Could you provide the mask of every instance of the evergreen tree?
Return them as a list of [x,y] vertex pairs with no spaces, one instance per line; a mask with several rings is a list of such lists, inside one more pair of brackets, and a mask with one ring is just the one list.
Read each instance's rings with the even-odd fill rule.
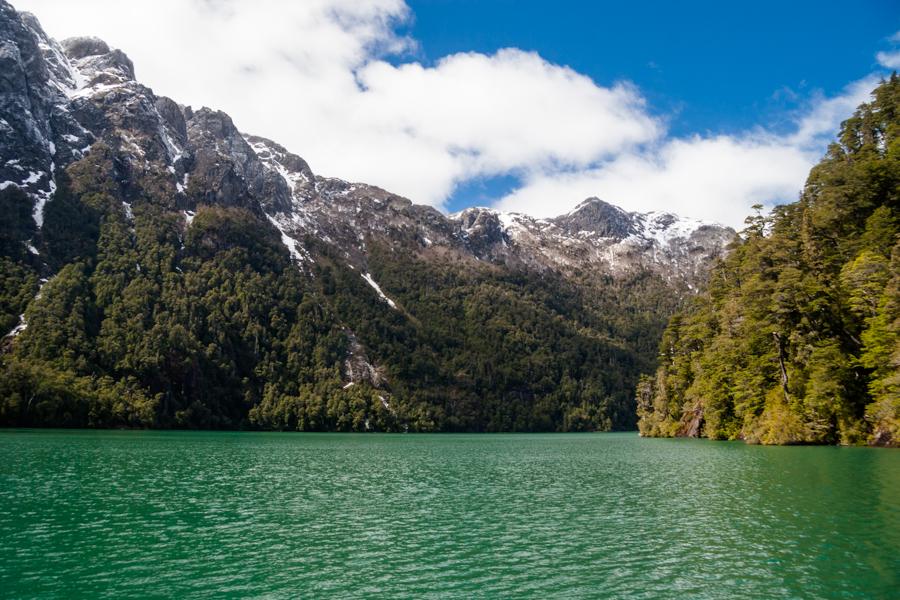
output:
[[659,369],[655,377],[642,379],[639,386],[639,428],[643,434],[656,436],[693,435],[767,443],[845,443],[900,444],[900,412],[898,263],[900,223],[900,80],[895,73],[874,91],[872,99],[843,124],[838,141],[830,146],[824,159],[811,172],[799,202],[775,208],[768,217],[757,211],[728,255],[713,272],[706,290],[670,323],[663,337]]

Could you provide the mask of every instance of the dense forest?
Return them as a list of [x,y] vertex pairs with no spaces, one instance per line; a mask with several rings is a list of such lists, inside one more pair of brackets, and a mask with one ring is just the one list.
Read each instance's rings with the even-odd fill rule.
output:
[[660,365],[654,377],[643,376],[637,390],[640,432],[649,436],[699,436],[767,444],[797,444],[802,443],[900,445],[900,169],[900,80],[895,73],[875,90],[871,102],[863,105],[843,125],[838,138],[809,176],[799,201],[747,218],[747,227],[722,263],[713,270],[707,289],[671,320],[660,345]]
[[[0,224],[2,295],[0,299],[0,327],[17,335],[5,337],[0,362],[0,424],[18,426],[249,428],[317,430],[504,431],[602,430],[635,427],[633,388],[640,373],[654,368],[655,345],[678,301],[659,277],[639,271],[628,277],[592,276],[577,282],[552,272],[534,272],[454,257],[424,260],[404,240],[370,239],[369,269],[399,304],[396,310],[384,302],[334,247],[315,239],[305,240],[316,261],[304,271],[294,265],[278,233],[254,204],[227,207],[207,202],[202,180],[196,177],[187,193],[197,215],[188,222],[169,184],[150,170],[123,172],[123,161],[114,150],[97,142],[89,155],[59,173],[57,195],[46,206],[43,226],[39,231],[32,216],[33,200],[13,186],[0,191],[0,209],[8,216]],[[354,362],[369,371],[364,378],[350,376]]]
[[636,427],[634,390],[640,376],[657,366],[657,345],[668,320],[707,273],[734,231],[714,224],[683,222],[674,215],[629,213],[593,197],[558,219],[536,220],[480,208],[448,216],[379,188],[315,174],[306,161],[275,142],[241,131],[225,112],[181,105],[137,81],[132,60],[95,37],[53,41],[34,18],[0,1],[0,61],[5,71],[0,82],[0,309],[0,426],[206,428],[342,431],[592,431]]

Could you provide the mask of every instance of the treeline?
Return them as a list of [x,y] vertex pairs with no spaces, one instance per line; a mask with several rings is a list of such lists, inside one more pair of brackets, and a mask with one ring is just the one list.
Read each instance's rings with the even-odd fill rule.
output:
[[820,443],[900,445],[900,193],[900,81],[895,73],[872,93],[872,101],[863,105],[842,126],[839,138],[811,172],[799,201],[747,219],[747,228],[724,261],[713,271],[707,289],[671,320],[660,345],[660,366],[653,377],[643,377],[637,389],[640,432],[649,436],[699,436],[771,444]]

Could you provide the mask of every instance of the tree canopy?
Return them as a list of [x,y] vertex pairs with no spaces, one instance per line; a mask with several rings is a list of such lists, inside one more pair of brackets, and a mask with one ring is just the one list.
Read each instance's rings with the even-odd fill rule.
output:
[[660,345],[660,365],[654,376],[643,376],[637,390],[640,432],[652,436],[698,435],[718,439],[738,439],[767,444],[822,443],[900,445],[900,197],[900,80],[895,73],[875,89],[871,99],[842,124],[840,134],[820,163],[812,169],[799,201],[747,218],[747,226],[722,263],[713,270],[707,289],[671,320]]

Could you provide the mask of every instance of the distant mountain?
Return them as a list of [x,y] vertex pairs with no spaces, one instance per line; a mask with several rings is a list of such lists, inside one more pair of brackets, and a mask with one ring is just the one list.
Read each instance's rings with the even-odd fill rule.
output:
[[596,198],[589,198],[567,214],[551,219],[536,219],[523,214],[505,213],[479,208],[468,209],[449,217],[458,224],[461,238],[465,240],[470,251],[480,258],[527,266],[534,269],[552,269],[567,273],[584,269],[620,275],[646,270],[662,277],[671,285],[691,287],[705,278],[711,264],[723,254],[725,248],[735,235],[734,231],[720,225],[682,218],[670,213],[630,213]]
[[593,197],[553,220],[474,207],[449,216],[373,186],[316,175],[304,160],[273,141],[240,132],[227,114],[206,108],[195,110],[155,94],[135,80],[134,66],[125,54],[92,37],[55,41],[45,34],[36,19],[0,1],[0,208],[6,216],[0,228],[0,326],[5,332],[0,389],[0,425],[249,427],[345,430],[570,430],[623,428],[635,425],[633,389],[639,373],[655,366],[657,341],[670,314],[702,283],[735,234],[732,229],[662,213],[629,213]]
[[845,444],[900,445],[900,80],[895,73],[874,90],[871,101],[860,106],[854,115],[843,123],[838,139],[811,173],[799,202],[778,207],[771,216],[752,216],[739,244],[713,272],[705,291],[673,318],[662,340],[662,362],[655,377],[643,379],[638,389],[641,433],[654,436],[699,436],[771,444]]

